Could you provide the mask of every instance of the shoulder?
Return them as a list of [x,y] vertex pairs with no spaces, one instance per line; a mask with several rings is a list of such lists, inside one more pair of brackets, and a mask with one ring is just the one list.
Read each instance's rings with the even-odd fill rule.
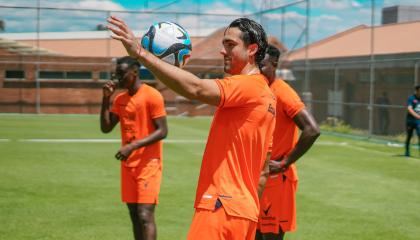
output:
[[144,91],[147,96],[154,97],[162,97],[161,93],[155,88],[151,86],[145,84],[143,87],[144,89]]
[[296,91],[288,84],[284,81],[280,79],[276,79],[271,85],[270,87],[271,89],[275,94],[277,98],[282,99],[291,99],[289,98],[301,100]]
[[115,96],[114,101],[114,102],[119,101],[121,101],[128,96],[128,93],[125,91],[119,93]]

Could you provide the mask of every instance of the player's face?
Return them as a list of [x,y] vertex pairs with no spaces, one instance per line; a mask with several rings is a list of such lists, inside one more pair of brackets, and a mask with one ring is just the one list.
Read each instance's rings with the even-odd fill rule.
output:
[[119,87],[124,88],[129,88],[133,85],[135,78],[135,74],[131,68],[129,68],[128,64],[124,63],[117,65],[115,73],[115,77],[117,78],[119,85]]
[[266,54],[262,62],[262,67],[261,69],[263,74],[271,81],[275,79],[275,74],[278,63],[277,57],[276,59],[275,57],[268,55],[270,54]]
[[223,43],[223,47],[220,52],[224,58],[224,71],[232,75],[240,74],[242,70],[246,65],[248,61],[249,57],[248,52],[248,48],[245,44],[241,38],[242,32],[238,28],[234,27],[235,28],[228,28],[225,33],[222,43]]

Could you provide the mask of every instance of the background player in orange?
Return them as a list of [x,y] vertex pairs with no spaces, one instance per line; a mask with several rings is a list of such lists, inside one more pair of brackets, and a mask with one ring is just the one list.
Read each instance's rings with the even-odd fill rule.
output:
[[[275,74],[280,53],[276,47],[269,45],[264,59],[262,71],[269,80],[270,86],[277,99],[276,114],[276,125],[273,136],[273,141],[271,157],[274,161],[270,161],[270,175],[267,180],[261,201],[260,215],[256,239],[273,240],[283,239],[285,231],[294,231],[296,227],[295,193],[298,179],[296,169],[294,163],[309,149],[320,134],[319,128],[313,117],[305,108],[304,104],[294,90],[286,83],[281,79],[277,79]],[[303,132],[298,137],[298,128]]]
[[107,27],[114,33],[113,38],[121,41],[130,55],[136,58],[167,86],[176,92],[190,99],[195,99],[218,107],[212,123],[203,158],[197,189],[195,205],[196,209],[187,239],[200,240],[213,240],[224,239],[235,240],[254,239],[259,211],[259,203],[257,189],[262,168],[265,162],[270,141],[274,129],[275,113],[275,99],[269,88],[267,79],[260,73],[261,62],[264,57],[267,44],[266,35],[261,25],[247,18],[236,19],[226,28],[223,39],[221,53],[224,59],[224,71],[233,76],[218,80],[200,79],[186,71],[162,61],[140,46],[139,42],[124,22],[116,17],[112,17],[108,20],[111,25]]
[[115,90],[116,86],[112,81],[108,81],[103,88],[103,97],[100,121],[102,132],[108,133],[120,122],[122,142],[122,146],[115,156],[117,159],[121,160],[121,185],[122,201],[126,203],[128,207],[133,227],[134,236],[136,240],[156,240],[156,227],[154,217],[154,209],[158,201],[162,172],[162,139],[166,137],[167,131],[166,115],[163,98],[159,92],[150,86],[141,83],[139,76],[140,63],[135,59],[128,57],[118,58],[115,75],[121,88],[128,89],[115,97],[111,111],[109,106],[111,97]]

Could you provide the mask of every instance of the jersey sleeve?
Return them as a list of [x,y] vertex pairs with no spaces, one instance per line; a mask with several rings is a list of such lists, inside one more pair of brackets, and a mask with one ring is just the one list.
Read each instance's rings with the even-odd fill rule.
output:
[[413,99],[411,95],[407,100],[407,106],[410,107],[410,106],[413,107]]
[[223,79],[219,79],[215,80],[219,88],[220,92],[220,102],[218,107],[230,107],[239,106],[255,101],[254,95],[255,89],[252,89],[251,83],[253,82],[251,81],[240,79],[248,76],[238,75],[236,76],[228,77]]
[[166,116],[166,113],[164,104],[164,100],[162,96],[158,91],[154,90],[154,92],[153,90],[149,99],[148,97],[148,108],[152,119],[155,119],[161,117]]
[[283,88],[281,92],[276,94],[278,99],[279,103],[283,104],[282,105],[283,110],[288,117],[293,118],[303,109],[306,107],[296,92],[289,86],[288,86],[284,88]]

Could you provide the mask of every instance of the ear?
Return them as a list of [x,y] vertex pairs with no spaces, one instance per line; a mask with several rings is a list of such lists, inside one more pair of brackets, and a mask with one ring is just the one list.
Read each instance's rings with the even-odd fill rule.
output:
[[251,44],[248,46],[248,52],[250,56],[255,56],[256,52],[257,54],[258,49],[258,45],[255,43]]

